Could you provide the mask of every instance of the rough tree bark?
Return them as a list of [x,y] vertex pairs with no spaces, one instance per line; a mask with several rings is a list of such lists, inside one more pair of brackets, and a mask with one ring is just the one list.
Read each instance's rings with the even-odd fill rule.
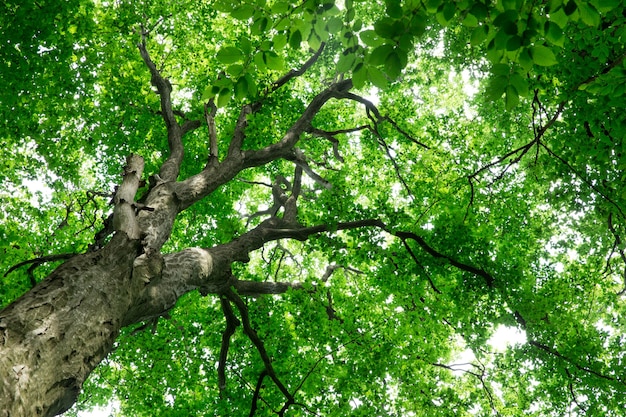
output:
[[[289,204],[284,200],[285,213],[281,218],[273,216],[252,230],[229,243],[211,248],[190,248],[177,253],[161,255],[160,248],[168,239],[177,214],[231,180],[243,169],[262,165],[280,158],[296,160],[295,146],[303,132],[313,129],[310,122],[323,105],[332,98],[346,98],[352,83],[346,80],[331,85],[315,97],[299,118],[281,139],[263,149],[241,151],[245,135],[246,115],[261,107],[261,102],[243,107],[226,156],[220,162],[216,154],[215,135],[211,135],[211,154],[206,168],[195,176],[179,181],[178,176],[184,156],[183,135],[201,125],[200,121],[178,122],[171,107],[171,84],[157,70],[146,49],[144,32],[143,42],[138,45],[142,57],[151,74],[151,81],[161,96],[161,113],[168,131],[169,155],[162,165],[159,174],[153,177],[146,198],[139,204],[135,199],[143,168],[143,159],[135,154],[128,157],[122,183],[114,199],[114,234],[108,243],[101,249],[74,257],[60,266],[37,286],[0,312],[0,417],[52,416],[65,411],[72,406],[87,376],[111,350],[122,327],[161,316],[174,306],[180,296],[190,291],[221,294],[239,283],[231,275],[230,265],[237,261],[247,261],[249,252],[259,248],[268,241],[289,236],[295,228],[295,195]],[[285,291],[288,284],[279,287],[253,283],[242,283],[243,293],[272,293]],[[299,71],[292,71],[275,84],[275,90],[300,74],[317,59],[321,50]],[[296,231],[292,237],[303,238]]]

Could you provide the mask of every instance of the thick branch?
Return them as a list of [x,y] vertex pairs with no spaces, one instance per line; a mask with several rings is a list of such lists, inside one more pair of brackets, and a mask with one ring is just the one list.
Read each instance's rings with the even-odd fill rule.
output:
[[246,167],[260,166],[273,160],[287,157],[295,144],[299,141],[301,134],[311,127],[311,122],[326,102],[333,98],[345,98],[348,91],[352,86],[352,80],[345,80],[333,84],[316,96],[313,99],[301,116],[279,141],[259,150],[244,151],[244,163]]
[[122,184],[118,189],[114,198],[115,208],[114,207],[113,227],[115,231],[121,231],[127,234],[130,239],[139,239],[141,232],[136,220],[134,199],[139,185],[144,166],[143,158],[137,155],[132,154],[127,157],[126,164],[124,168],[124,178]]
[[255,296],[271,294],[283,294],[290,289],[302,289],[302,283],[276,282],[268,282],[246,281],[237,280],[233,283],[233,287],[237,290],[237,293],[243,296]]

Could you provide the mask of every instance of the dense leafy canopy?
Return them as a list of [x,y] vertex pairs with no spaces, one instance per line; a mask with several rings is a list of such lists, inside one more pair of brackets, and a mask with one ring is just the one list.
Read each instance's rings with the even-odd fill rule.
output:
[[[78,408],[111,403],[125,416],[180,415],[297,415],[508,416],[621,415],[626,408],[625,331],[626,251],[626,63],[626,9],[620,0],[564,1],[365,1],[93,0],[35,1],[9,0],[0,5],[0,167],[0,271],[30,260],[1,278],[0,305],[7,305],[50,272],[67,254],[88,251],[112,208],[109,203],[126,155],[136,152],[145,158],[147,175],[156,173],[169,148],[159,100],[137,46],[143,40],[159,72],[171,81],[173,107],[180,122],[198,120],[204,124],[184,136],[185,159],[179,178],[186,178],[203,169],[210,155],[207,120],[214,120],[219,154],[225,156],[243,104],[262,103],[248,117],[244,149],[259,149],[279,140],[323,88],[342,79],[352,79],[352,95],[326,103],[298,143],[297,155],[243,171],[224,187],[180,213],[163,252],[224,244],[275,213],[276,191],[292,192],[299,169],[303,170],[297,220],[305,227],[326,226],[302,240],[283,239],[268,244],[232,271],[241,280],[302,283],[282,294],[244,298],[249,320],[266,349],[280,384],[273,380],[249,333],[240,326],[232,335],[225,365],[226,386],[220,390],[218,366],[224,331],[238,321],[220,297],[193,292],[182,297],[168,320],[125,330],[116,349],[89,379]],[[494,347],[491,335],[502,328],[515,329],[526,338],[503,349]]]

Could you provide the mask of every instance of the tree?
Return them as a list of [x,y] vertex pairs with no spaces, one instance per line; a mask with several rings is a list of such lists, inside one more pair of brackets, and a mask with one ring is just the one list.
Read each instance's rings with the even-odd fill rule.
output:
[[[409,1],[401,2],[261,1],[70,1],[6,2],[0,7],[2,146],[2,269],[0,328],[0,402],[3,416],[53,416],[71,408],[83,388],[84,408],[117,400],[121,415],[602,415],[621,415],[626,405],[624,359],[624,298],[626,283],[624,167],[626,65],[624,45],[626,12],[620,1]],[[496,350],[490,338],[502,328],[517,329],[525,340]]]

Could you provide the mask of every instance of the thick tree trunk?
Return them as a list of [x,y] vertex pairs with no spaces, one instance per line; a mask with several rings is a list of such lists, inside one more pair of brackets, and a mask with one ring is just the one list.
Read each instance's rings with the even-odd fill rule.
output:
[[97,252],[76,256],[61,266],[42,282],[0,313],[0,416],[52,416],[67,410],[74,402],[85,379],[97,364],[107,355],[120,331],[124,318],[140,287],[131,281],[133,262],[140,247],[138,240],[129,240],[124,233],[118,233],[106,247]]

